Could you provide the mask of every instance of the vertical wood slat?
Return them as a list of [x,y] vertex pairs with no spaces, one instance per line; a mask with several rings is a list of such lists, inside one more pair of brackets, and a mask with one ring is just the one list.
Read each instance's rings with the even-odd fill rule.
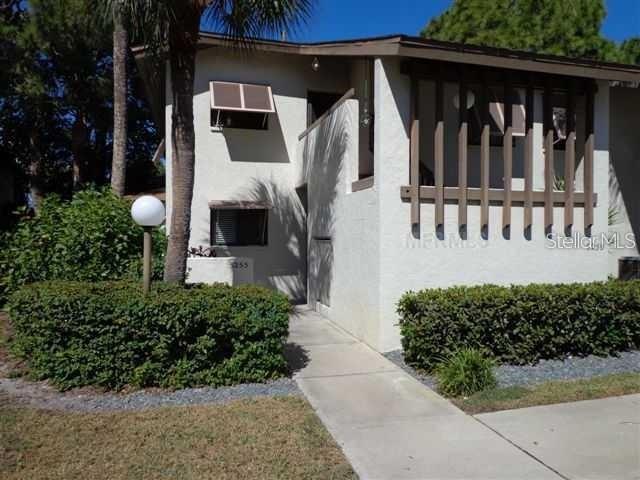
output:
[[532,81],[527,85],[526,92],[525,110],[526,128],[524,162],[525,191],[524,212],[524,225],[525,229],[532,227],[533,199],[533,152],[534,148],[533,135],[534,113],[534,91]]
[[574,194],[575,172],[575,150],[576,132],[575,111],[576,99],[574,82],[570,80],[569,82],[567,98],[567,133],[565,151],[565,160],[564,182],[565,186],[564,197],[565,206],[564,207],[564,225],[565,235],[571,235],[571,231],[574,221]]
[[481,154],[480,158],[481,188],[481,230],[488,229],[489,219],[489,204],[490,154],[490,132],[489,109],[489,91],[486,79],[483,79],[480,102],[482,130],[481,133]]
[[504,85],[504,126],[503,149],[503,159],[504,163],[503,178],[504,185],[503,190],[504,195],[503,200],[503,229],[509,228],[511,222],[512,186],[512,158],[513,152],[512,137],[513,133],[512,120],[512,115],[513,109],[511,79],[507,72]]
[[554,179],[554,134],[553,117],[552,90],[550,80],[546,80],[543,95],[543,116],[544,138],[544,215],[545,229],[550,229],[553,225],[553,201]]
[[444,86],[443,77],[440,73],[436,78],[435,87],[435,118],[434,141],[434,175],[436,195],[435,202],[435,227],[437,228],[444,224]]
[[411,193],[411,221],[412,225],[419,224],[420,220],[419,186],[420,182],[419,176],[420,172],[419,145],[419,133],[420,129],[419,124],[419,79],[413,75],[411,78],[411,90],[410,88],[411,104],[410,109],[411,113],[410,142],[410,184],[412,188]]
[[459,86],[459,119],[458,142],[458,226],[462,227],[467,225],[467,169],[468,163],[467,159],[468,153],[468,132],[467,85],[465,79],[461,78]]
[[594,105],[595,85],[589,80],[586,91],[586,113],[584,161],[584,191],[585,195],[584,216],[584,225],[586,233],[589,234],[594,221],[593,214],[593,197],[594,187],[593,178],[595,141],[594,136]]

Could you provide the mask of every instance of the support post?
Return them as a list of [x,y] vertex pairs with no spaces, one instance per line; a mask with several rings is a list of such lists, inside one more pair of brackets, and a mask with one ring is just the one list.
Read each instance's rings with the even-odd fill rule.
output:
[[593,176],[594,168],[594,150],[595,146],[594,133],[594,106],[595,86],[593,81],[588,81],[586,92],[586,114],[584,160],[584,192],[585,196],[584,215],[584,222],[585,234],[590,236],[594,218],[593,200],[594,186],[594,180]]
[[444,83],[442,75],[440,71],[436,79],[435,92],[435,120],[434,143],[434,176],[436,192],[435,207],[435,227],[437,229],[444,225]]
[[564,196],[564,225],[565,235],[571,236],[574,220],[574,192],[575,170],[575,153],[576,131],[575,113],[576,109],[576,99],[574,82],[570,79],[569,84],[567,100],[567,134],[565,152],[565,161],[564,184],[565,191]]
[[459,120],[458,143],[458,223],[460,233],[466,231],[467,221],[467,177],[468,131],[468,120],[467,97],[468,95],[467,84],[463,74],[461,74],[459,88]]
[[420,173],[420,167],[419,150],[420,142],[419,137],[420,133],[419,118],[419,89],[420,85],[418,77],[411,76],[411,108],[410,145],[410,183],[412,188],[411,205],[411,221],[412,225],[419,225],[420,221],[420,208],[419,191],[420,181],[419,177]]
[[525,112],[526,126],[525,148],[524,161],[525,190],[524,211],[524,221],[525,235],[531,232],[533,217],[533,155],[534,151],[533,136],[534,114],[534,91],[532,79],[530,77],[526,92]]
[[552,88],[550,79],[546,79],[543,96],[544,138],[544,155],[545,165],[544,169],[545,187],[544,217],[546,234],[550,233],[552,229],[554,221],[553,216],[553,197],[555,173],[554,170],[554,135],[553,116],[552,93]]
[[483,82],[481,88],[481,97],[480,102],[482,130],[481,135],[480,167],[481,177],[481,198],[480,202],[481,218],[481,230],[485,238],[488,234],[489,228],[489,194],[490,172],[490,143],[489,96],[489,88],[486,80],[483,76]]
[[144,226],[143,251],[143,291],[145,295],[149,293],[150,289],[151,279],[151,268],[152,246],[152,227]]
[[507,72],[504,87],[504,126],[503,149],[504,173],[503,178],[504,186],[503,215],[503,232],[510,228],[511,222],[512,186],[512,159],[513,151],[512,140],[513,136],[512,115],[513,109],[511,81],[510,74]]

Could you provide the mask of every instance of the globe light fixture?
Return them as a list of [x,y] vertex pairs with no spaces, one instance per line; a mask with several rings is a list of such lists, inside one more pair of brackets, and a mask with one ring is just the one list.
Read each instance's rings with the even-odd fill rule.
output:
[[[473,107],[473,106],[475,102],[475,96],[473,92],[474,91],[468,90],[467,93],[467,100],[466,102],[467,106],[467,110]],[[460,100],[459,93],[456,93],[453,98],[453,103],[456,109],[460,110]]]
[[131,208],[131,213],[133,220],[144,228],[143,251],[143,290],[145,294],[149,293],[151,281],[152,236],[151,235],[152,228],[160,225],[164,222],[166,213],[164,205],[158,198],[150,195],[144,195],[135,200]]
[[318,57],[314,57],[312,61],[311,67],[313,71],[317,72],[318,71],[320,67],[320,63]]

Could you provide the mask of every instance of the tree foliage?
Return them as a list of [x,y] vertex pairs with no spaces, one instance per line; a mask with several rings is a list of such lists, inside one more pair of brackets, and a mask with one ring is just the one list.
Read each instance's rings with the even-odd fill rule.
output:
[[[112,69],[112,38],[110,26],[96,22],[92,1],[88,0],[0,0],[0,155],[2,161],[13,165],[21,181],[18,187],[25,192],[31,187],[32,196],[55,192],[67,197],[81,183],[105,184],[108,180],[112,143],[113,90]],[[128,85],[129,128],[131,132],[128,151],[132,164],[149,161],[158,141],[149,111],[138,89],[139,80],[133,78]],[[131,68],[136,71],[130,58]]]
[[602,37],[601,28],[606,12],[603,0],[454,0],[452,6],[441,15],[431,20],[422,32],[423,36],[434,39],[505,48],[572,57],[578,57],[609,61],[632,61],[631,52],[636,42],[621,50],[614,42]]
[[[50,195],[43,201],[40,213],[36,218],[23,218],[10,234],[6,233],[0,237],[0,290],[6,289],[10,292],[25,284],[46,280],[76,280],[93,281],[137,277],[141,268],[140,254],[144,230],[133,221],[130,214],[131,202],[115,196],[107,187],[100,191],[91,189],[77,192],[69,202],[61,201],[57,195]],[[154,229],[155,277],[161,277],[166,238],[160,229]],[[0,291],[0,306],[4,294]]]

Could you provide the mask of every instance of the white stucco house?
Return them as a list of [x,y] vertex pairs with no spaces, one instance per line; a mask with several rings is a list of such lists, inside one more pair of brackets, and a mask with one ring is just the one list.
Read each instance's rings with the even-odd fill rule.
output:
[[[406,290],[487,283],[580,282],[603,280],[616,273],[617,257],[638,254],[635,237],[640,235],[640,67],[548,56],[399,36],[309,44],[256,40],[250,52],[237,52],[220,36],[202,32],[197,60],[194,98],[195,134],[195,176],[191,228],[191,245],[214,248],[216,258],[189,258],[189,280],[195,282],[258,283],[283,291],[295,301],[306,302],[346,330],[382,352],[400,347],[395,303]],[[166,138],[170,138],[172,107],[168,74],[162,81],[147,83]],[[167,208],[171,211],[171,144],[166,142]],[[618,248],[597,243],[615,235]]]

